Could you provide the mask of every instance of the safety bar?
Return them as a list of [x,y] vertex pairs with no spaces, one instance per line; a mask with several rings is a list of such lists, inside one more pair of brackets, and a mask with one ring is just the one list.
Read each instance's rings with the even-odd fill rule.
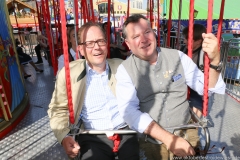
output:
[[106,134],[109,138],[109,136],[113,136],[115,134],[136,134],[137,132],[133,130],[85,130],[81,131],[81,128],[79,134]]
[[[208,127],[213,127],[213,126],[205,117],[201,119],[195,114],[191,108],[190,107],[190,111],[192,115],[193,115],[197,122],[195,123],[187,124],[178,126],[168,127],[167,127],[163,129],[169,130],[173,130],[190,129],[199,128],[203,128],[205,136],[205,144],[204,149],[202,153],[204,157],[206,155],[209,149],[210,143],[210,136],[209,132]],[[77,128],[79,129],[79,132],[75,134],[69,134],[74,136],[80,134],[105,134],[108,136],[112,136],[115,134],[136,134],[137,132],[133,130],[85,130]]]
[[209,149],[210,143],[210,136],[208,128],[208,126],[205,126],[201,125],[201,123],[205,125],[205,122],[197,122],[199,123],[195,123],[184,125],[182,125],[174,127],[168,127],[164,129],[169,130],[174,130],[189,129],[199,128],[197,127],[202,128],[203,128],[205,137],[205,144],[203,152],[202,151],[203,156],[207,156],[206,155]]
[[195,123],[183,125],[171,127],[164,128],[167,130],[172,130],[189,129],[193,129],[199,127],[199,128],[203,128],[205,137],[205,144],[203,152],[202,151],[203,156],[207,156],[206,155],[209,149],[210,143],[210,136],[209,132],[208,127],[213,127],[213,124],[210,123],[209,120],[204,117],[201,120],[195,113],[190,107],[190,111],[192,115],[193,115],[197,122]]

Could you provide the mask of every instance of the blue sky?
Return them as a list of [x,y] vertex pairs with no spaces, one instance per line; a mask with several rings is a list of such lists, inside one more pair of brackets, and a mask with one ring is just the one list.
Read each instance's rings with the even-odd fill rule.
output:
[[[143,9],[146,9],[147,5],[147,0],[143,0]],[[127,0],[119,0],[119,1],[127,3]]]

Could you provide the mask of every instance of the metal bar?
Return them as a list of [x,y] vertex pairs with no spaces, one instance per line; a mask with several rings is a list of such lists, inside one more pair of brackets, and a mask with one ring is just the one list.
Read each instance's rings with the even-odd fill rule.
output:
[[205,137],[205,144],[206,142],[204,149],[204,153],[203,151],[204,155],[202,156],[206,156],[206,155],[209,149],[210,143],[210,134],[208,128],[202,128],[204,129]]
[[81,131],[80,129],[79,134],[103,134],[110,135],[110,136],[114,134],[136,134],[137,132],[133,130],[87,130]]
[[74,48],[76,51],[76,59],[79,59],[79,56],[81,59],[81,55],[79,55],[78,49],[77,45],[78,47],[77,36],[79,26],[78,21],[79,23],[78,12],[78,4],[77,0],[73,0],[73,5],[74,5],[73,9],[74,13],[74,23],[75,21],[74,25],[75,23],[74,28],[75,38],[76,48]]
[[181,19],[182,5],[182,0],[180,0],[179,3],[179,10],[178,23],[177,39],[177,48],[176,49],[180,50],[180,33]]

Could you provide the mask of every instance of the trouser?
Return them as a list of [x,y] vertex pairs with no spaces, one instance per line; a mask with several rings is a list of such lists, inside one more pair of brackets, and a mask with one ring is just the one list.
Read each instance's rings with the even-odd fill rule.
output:
[[38,61],[37,59],[37,62],[43,62],[41,55],[41,47],[39,43],[36,47],[35,45],[35,50],[37,57]]
[[[43,62],[41,54],[41,47],[39,43],[35,48],[36,56],[37,54],[37,60],[38,58],[37,62]],[[45,57],[48,61],[49,65],[52,66],[51,57],[49,47],[49,45],[46,49],[45,53]]]
[[46,49],[45,53],[45,57],[47,57],[47,60],[49,64],[49,66],[52,66],[52,64],[50,52],[50,48],[49,45]]
[[[140,149],[140,157],[141,159],[154,160],[171,160],[175,157],[172,152],[168,151],[168,150],[165,144],[154,144],[150,142],[146,142],[145,139],[141,138],[139,141]],[[191,144],[194,149],[198,150],[200,143],[198,133],[198,129],[189,129],[185,130],[180,130],[174,133],[179,136],[180,136],[186,140]]]
[[83,134],[78,136],[77,135],[78,142],[80,146],[80,159],[83,160],[114,160],[116,155],[117,156],[119,160],[139,160],[139,148],[138,139],[136,134],[121,134],[119,135],[121,140],[120,143],[118,152],[115,154],[113,151],[113,141],[109,139],[108,138],[105,134],[100,135],[88,134]]

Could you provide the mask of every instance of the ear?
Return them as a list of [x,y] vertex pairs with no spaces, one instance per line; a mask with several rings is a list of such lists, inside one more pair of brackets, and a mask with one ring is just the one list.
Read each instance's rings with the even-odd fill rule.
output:
[[78,50],[79,50],[81,55],[84,56],[85,56],[84,52],[85,54],[83,47],[83,45],[78,45]]
[[125,41],[125,42],[130,50],[131,50],[129,42],[126,38]]

